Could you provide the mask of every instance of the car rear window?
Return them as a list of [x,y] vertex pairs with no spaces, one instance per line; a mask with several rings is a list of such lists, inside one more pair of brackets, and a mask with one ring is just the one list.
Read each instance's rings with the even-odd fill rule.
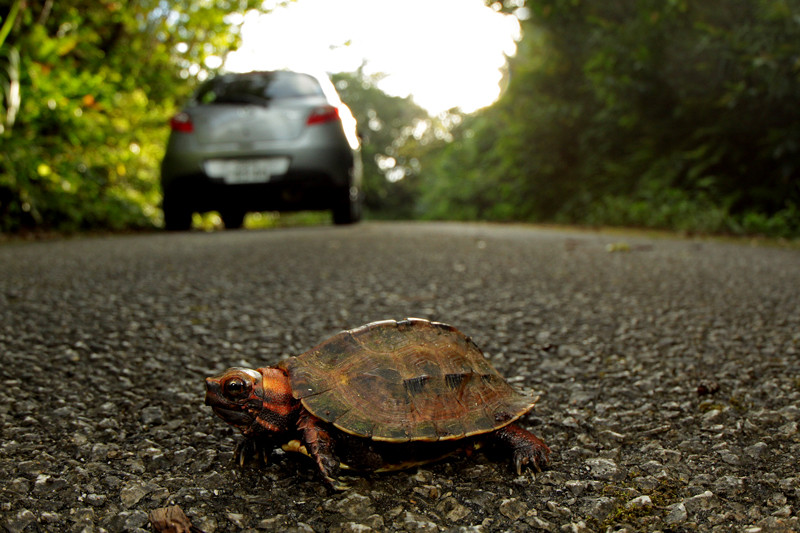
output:
[[232,75],[222,75],[203,84],[198,90],[192,100],[196,104],[229,103],[254,103],[267,102],[273,99],[313,96],[323,96],[323,91],[316,79],[309,75],[290,72],[266,72]]

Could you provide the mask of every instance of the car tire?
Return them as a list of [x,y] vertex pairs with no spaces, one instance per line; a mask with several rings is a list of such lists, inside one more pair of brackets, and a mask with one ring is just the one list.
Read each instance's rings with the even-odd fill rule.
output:
[[219,212],[226,230],[240,229],[243,225],[246,212],[242,210],[234,209],[226,209]]
[[175,200],[169,196],[165,196],[163,202],[162,206],[164,217],[165,229],[168,231],[187,231],[191,229],[192,221],[192,210],[187,206],[181,202]]
[[360,194],[357,188],[349,189],[342,190],[338,195],[338,200],[332,209],[333,221],[335,225],[345,225],[359,222],[361,218],[362,205]]

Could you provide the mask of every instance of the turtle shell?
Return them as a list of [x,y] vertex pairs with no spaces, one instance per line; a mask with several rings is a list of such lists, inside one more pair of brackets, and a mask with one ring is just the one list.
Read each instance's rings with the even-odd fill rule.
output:
[[537,398],[521,394],[513,389],[488,362],[474,342],[452,326],[420,319],[409,319],[404,321],[380,321],[340,333],[301,355],[286,362],[293,394],[311,414],[350,434],[382,441],[428,441],[458,439],[497,430],[516,420],[532,408]]

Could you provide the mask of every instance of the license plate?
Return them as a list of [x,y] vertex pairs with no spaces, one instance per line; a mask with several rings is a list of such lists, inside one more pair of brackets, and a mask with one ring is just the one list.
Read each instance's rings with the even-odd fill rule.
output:
[[275,175],[284,174],[289,168],[289,158],[261,158],[259,159],[227,159],[208,160],[205,164],[205,171],[211,178],[220,178],[228,184],[266,183]]

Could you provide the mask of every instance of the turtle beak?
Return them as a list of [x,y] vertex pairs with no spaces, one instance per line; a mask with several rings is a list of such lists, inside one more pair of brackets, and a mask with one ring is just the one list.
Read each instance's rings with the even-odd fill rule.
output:
[[220,384],[213,378],[205,378],[206,386],[205,405],[213,406],[219,402],[216,400],[219,396],[221,391]]
[[220,380],[218,378],[210,377],[205,380],[206,384],[205,405],[211,406],[216,411],[224,406],[228,404],[222,393],[222,388]]
[[254,417],[248,413],[238,410],[227,409],[216,406],[212,406],[213,412],[226,422],[231,425],[238,428],[243,431],[252,425]]

